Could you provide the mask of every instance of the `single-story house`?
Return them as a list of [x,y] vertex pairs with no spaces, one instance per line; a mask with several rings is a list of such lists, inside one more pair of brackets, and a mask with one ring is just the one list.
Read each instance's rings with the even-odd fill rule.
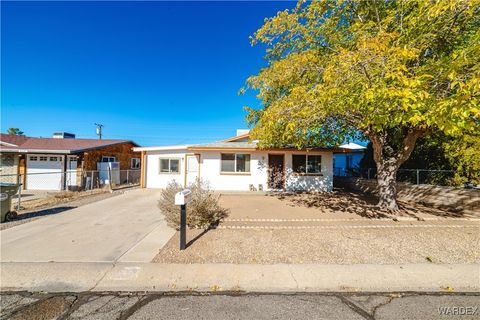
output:
[[243,130],[237,130],[237,136],[221,141],[203,144],[148,147],[138,147],[133,150],[142,153],[141,171],[141,186],[148,188],[165,188],[170,181],[174,180],[183,186],[187,186],[199,178],[207,182],[213,190],[232,190],[245,191],[268,190],[307,191],[331,191],[333,187],[333,152],[338,150],[334,148],[306,148],[300,150],[293,148],[260,149],[257,145],[257,141],[251,141],[248,133]]
[[351,143],[344,144],[340,146],[341,152],[334,152],[334,176],[348,176],[353,171],[360,168],[360,162],[364,156],[364,151],[366,147],[355,143],[349,142]]
[[120,170],[139,169],[140,165],[140,153],[133,151],[133,147],[139,147],[134,141],[113,139],[78,139],[72,134],[62,134],[56,133],[53,138],[41,138],[4,134],[0,134],[0,174],[2,182],[17,182],[17,177],[21,174],[21,182],[24,189],[37,190],[61,190],[82,188],[85,181],[81,177],[82,173],[98,170],[98,162],[116,163]]

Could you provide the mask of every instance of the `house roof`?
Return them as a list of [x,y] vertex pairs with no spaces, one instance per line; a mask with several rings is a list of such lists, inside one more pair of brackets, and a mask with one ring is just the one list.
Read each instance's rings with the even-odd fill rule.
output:
[[249,133],[243,134],[220,141],[201,144],[183,145],[147,147],[142,147],[134,148],[134,151],[155,151],[178,150],[201,151],[211,151],[215,150],[234,151],[257,151],[261,150],[270,151],[319,151],[340,152],[344,149],[334,148],[330,148],[308,147],[300,149],[294,147],[274,148],[270,148],[262,149],[258,147],[258,140],[249,140]]
[[257,149],[257,141],[243,141],[239,142],[235,141],[228,142],[225,140],[226,141],[221,141],[209,143],[194,145],[189,146],[190,151],[191,150],[214,149],[250,149],[254,150]]
[[233,151],[258,151],[260,150],[271,151],[325,151],[339,153],[363,152],[364,146],[358,144],[352,143],[345,144],[337,147],[329,147],[325,148],[317,147],[305,147],[302,149],[295,148],[294,146],[286,146],[282,148],[260,148],[258,145],[258,140],[250,140],[250,134],[247,130],[237,129],[237,135],[223,140],[201,144],[183,145],[163,146],[141,147],[134,148],[134,151],[167,151],[171,150],[208,151],[218,150]]
[[32,152],[53,153],[76,153],[89,150],[101,148],[108,146],[124,143],[131,143],[138,147],[138,145],[131,140],[111,139],[88,139],[66,138],[61,139],[59,138],[41,138],[21,136],[4,134],[0,134],[0,151],[5,152],[32,153]]
[[347,143],[349,144],[344,144],[338,147],[341,148],[353,150],[362,150],[367,148],[363,146],[355,143]]

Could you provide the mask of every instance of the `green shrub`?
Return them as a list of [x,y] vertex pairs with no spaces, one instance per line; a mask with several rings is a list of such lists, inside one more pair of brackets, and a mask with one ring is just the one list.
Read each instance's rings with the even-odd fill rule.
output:
[[[190,185],[189,188],[192,193],[191,199],[187,206],[187,226],[190,228],[203,228],[205,229],[217,223],[228,215],[228,211],[219,205],[219,196],[213,193],[206,182],[198,179],[197,182]],[[166,221],[169,226],[178,230],[180,222],[180,207],[174,204],[175,194],[183,189],[181,185],[173,180],[162,190],[158,204],[159,209],[165,216]]]

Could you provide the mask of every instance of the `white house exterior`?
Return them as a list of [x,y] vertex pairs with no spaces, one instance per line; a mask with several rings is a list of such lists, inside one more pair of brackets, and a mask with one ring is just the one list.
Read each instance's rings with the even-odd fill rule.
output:
[[196,145],[187,145],[133,148],[143,153],[141,166],[142,172],[141,187],[152,188],[165,188],[170,181],[174,180],[183,186],[187,186],[199,178],[208,182],[210,187],[215,190],[245,191],[268,190],[309,191],[331,191],[333,187],[333,149],[321,149],[313,148],[301,150],[287,148],[283,149],[258,149],[255,141],[249,141],[248,133],[218,142]]

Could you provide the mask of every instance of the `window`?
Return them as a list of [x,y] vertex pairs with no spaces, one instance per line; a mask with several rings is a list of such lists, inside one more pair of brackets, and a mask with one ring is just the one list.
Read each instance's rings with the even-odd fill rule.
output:
[[48,159],[48,157],[46,156],[40,156],[39,159],[39,161],[47,161]]
[[179,170],[180,166],[179,164],[180,160],[178,159],[160,159],[159,166],[160,164],[160,173],[177,173],[181,172]]
[[31,161],[38,161],[38,157],[36,156],[30,156],[29,159]]
[[55,161],[53,162],[59,161],[58,157],[50,157],[49,161],[50,160],[51,161]]
[[294,173],[315,174],[321,174],[321,155],[292,155],[292,165]]
[[140,168],[140,158],[132,158],[131,161],[131,167],[132,169],[136,169]]
[[116,158],[112,156],[102,156],[102,158],[101,162],[116,162]]
[[235,154],[221,154],[221,172],[238,173],[250,173],[250,154]]

